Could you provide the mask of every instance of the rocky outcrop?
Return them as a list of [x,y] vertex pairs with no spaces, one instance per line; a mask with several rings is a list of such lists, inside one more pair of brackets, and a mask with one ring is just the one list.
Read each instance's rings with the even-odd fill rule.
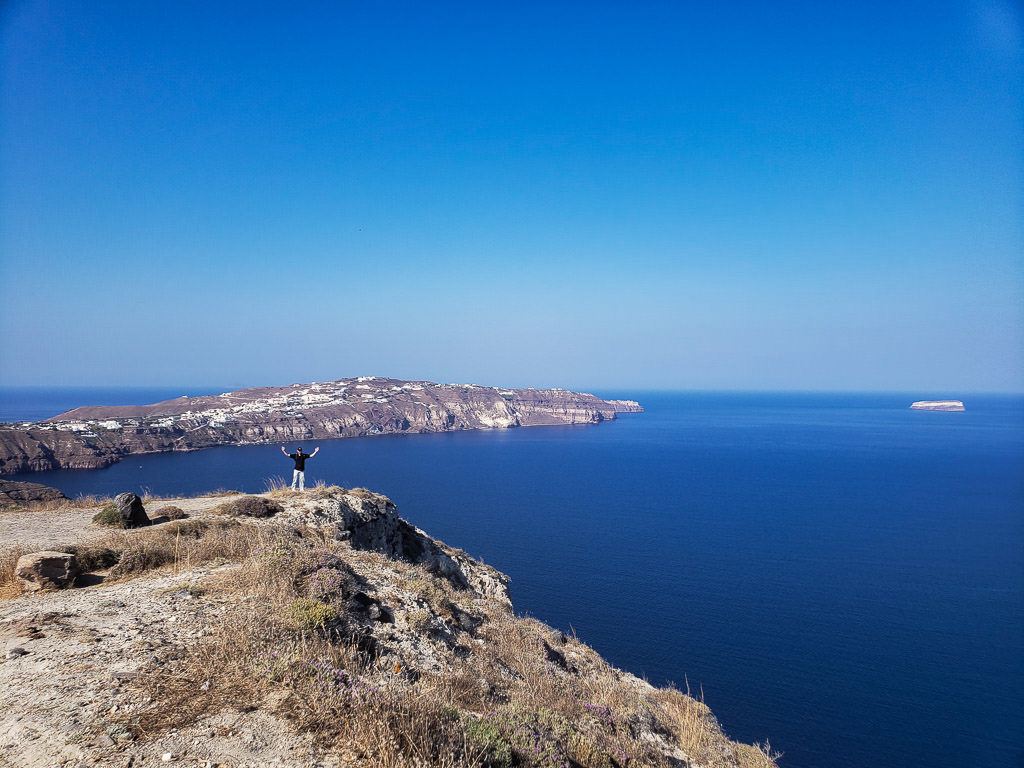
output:
[[[181,528],[170,525],[117,533],[105,541],[124,561],[144,549],[154,554],[173,546],[175,568],[159,567],[159,557],[93,580],[89,588],[25,595],[0,603],[0,643],[7,647],[0,662],[0,763],[35,768],[59,765],[371,765],[380,753],[397,765],[537,765],[774,768],[768,749],[731,742],[705,705],[675,690],[661,689],[612,666],[575,637],[514,613],[507,597],[507,578],[400,519],[388,498],[364,490],[330,487],[304,494],[270,492],[283,508],[275,517],[225,521],[211,498],[179,500],[196,518]],[[22,511],[17,518],[38,518],[40,527],[53,527],[50,512]],[[69,546],[86,544],[88,531],[81,527]]]
[[57,489],[37,483],[9,481],[0,480],[0,506],[9,505],[22,505],[34,503],[67,500],[67,496]]
[[910,408],[918,410],[945,411],[965,411],[965,407],[962,401],[954,400],[944,400],[940,401],[917,401],[911,404]]
[[74,554],[51,551],[43,551],[24,555],[18,559],[15,569],[15,578],[24,591],[37,591],[47,589],[59,589],[71,586],[80,572]]
[[398,515],[397,508],[387,497],[363,491],[349,491],[328,497],[311,508],[300,508],[290,513],[306,524],[318,528],[329,538],[348,541],[353,548],[378,552],[392,558],[426,566],[430,571],[446,579],[458,589],[469,589],[485,597],[511,605],[508,576],[431,537]]
[[133,454],[194,450],[215,445],[304,441],[398,433],[424,433],[458,430],[591,423],[614,419],[617,413],[643,411],[636,401],[604,400],[590,394],[557,389],[535,390],[405,381],[372,377],[285,387],[247,389],[215,396],[185,397],[150,405],[85,407],[69,411],[44,422],[0,425],[0,474],[71,468],[102,468]]

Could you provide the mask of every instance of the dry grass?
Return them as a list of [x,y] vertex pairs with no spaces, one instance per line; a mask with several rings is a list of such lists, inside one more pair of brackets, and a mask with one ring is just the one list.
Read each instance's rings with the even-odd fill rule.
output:
[[[86,571],[110,567],[109,579],[129,579],[156,569],[187,569],[204,563],[234,561],[239,565],[206,578],[201,589],[226,601],[228,610],[204,627],[204,639],[186,646],[183,657],[155,663],[130,683],[152,702],[121,723],[140,737],[182,727],[225,710],[265,709],[287,718],[326,748],[344,744],[371,768],[402,768],[413,765],[465,768],[626,768],[669,766],[684,754],[690,762],[723,768],[775,768],[770,747],[729,742],[705,704],[675,689],[654,689],[607,664],[593,649],[534,620],[515,616],[504,606],[458,590],[428,570],[324,540],[316,530],[252,523],[236,518],[188,519],[144,529],[118,531],[63,550],[75,552]],[[356,590],[373,591],[369,577],[403,595],[399,628],[415,633],[421,650],[407,655],[400,642],[368,643],[367,623],[353,614]],[[12,587],[14,563],[25,548],[0,552],[0,595]],[[441,665],[415,668],[423,648],[428,648]],[[326,485],[311,491],[327,495],[341,491]]]
[[[103,507],[113,502],[113,496],[82,495],[71,499],[63,499],[23,503],[7,502],[0,502],[0,511],[7,512],[35,512],[69,510],[85,510]],[[139,495],[144,507],[157,502],[170,500],[176,497],[155,495],[143,487]],[[227,492],[212,495],[230,495],[237,492]]]
[[[155,666],[136,683],[154,703],[123,723],[141,736],[183,726],[228,707],[242,710],[270,706],[324,746],[347,743],[356,753],[370,758],[376,768],[401,768],[419,760],[423,766],[481,766],[482,747],[468,741],[458,714],[421,695],[393,695],[383,683],[377,657],[368,651],[340,624],[332,624],[328,612],[319,613],[316,622],[305,622],[305,604],[315,602],[302,597],[303,575],[319,563],[328,563],[338,556],[307,540],[276,537],[270,528],[255,529],[260,542],[242,566],[223,574],[206,588],[250,600],[238,600],[203,642],[189,647],[187,655],[173,665]],[[296,605],[302,605],[302,617],[297,616]],[[384,676],[398,674],[389,667]]]
[[290,494],[290,485],[284,477],[279,475],[275,475],[264,479],[265,492],[272,497],[278,494]]
[[672,764],[651,738],[656,733],[697,763],[738,768],[772,768],[770,750],[729,742],[704,704],[676,690],[654,690],[608,665],[590,648],[531,619],[516,617],[498,604],[476,599],[473,609],[479,625],[471,631],[483,643],[467,642],[441,673],[415,672],[402,657],[369,652],[344,615],[346,604],[321,597],[314,607],[306,587],[309,573],[328,567],[391,570],[396,587],[417,593],[420,607],[409,612],[405,624],[438,648],[445,644],[441,634],[459,632],[454,624],[456,589],[421,568],[391,561],[378,554],[324,546],[310,531],[307,538],[288,537],[267,527],[251,528],[254,537],[243,565],[219,576],[215,589],[238,598],[219,626],[175,664],[155,667],[137,683],[154,702],[136,724],[124,723],[142,733],[181,727],[225,708],[269,708],[288,718],[323,745],[347,744],[376,768],[397,768],[410,765],[562,768],[628,768]]
[[283,507],[276,501],[262,496],[254,496],[250,495],[232,499],[219,505],[212,510],[213,513],[233,517],[241,517],[264,518],[271,517],[283,511]]
[[7,502],[0,502],[0,511],[7,512],[32,512],[87,509],[100,508],[113,501],[113,497],[89,495],[87,496],[80,496],[73,499],[62,499],[54,500],[23,503]]
[[28,554],[39,549],[21,545],[17,545],[0,551],[0,600],[6,600],[15,597],[21,593],[21,589],[18,585],[14,577],[17,560],[23,555]]
[[[178,569],[187,569],[204,563],[235,561],[248,557],[265,537],[256,527],[232,519],[221,520],[183,520],[143,529],[117,530],[85,542],[56,546],[49,549],[75,554],[83,574],[110,568],[109,579],[121,579],[139,575],[168,565]],[[0,598],[7,599],[21,594],[14,575],[18,557],[40,550],[33,546],[19,545],[0,552]]]

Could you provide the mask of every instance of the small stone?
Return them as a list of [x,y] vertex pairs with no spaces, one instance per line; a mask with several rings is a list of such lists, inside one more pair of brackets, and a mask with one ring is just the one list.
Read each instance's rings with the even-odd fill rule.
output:
[[7,648],[7,658],[16,658],[28,654],[28,651],[22,647],[18,646]]
[[164,762],[170,762],[174,760],[176,756],[172,753],[168,752],[162,754],[161,759]]

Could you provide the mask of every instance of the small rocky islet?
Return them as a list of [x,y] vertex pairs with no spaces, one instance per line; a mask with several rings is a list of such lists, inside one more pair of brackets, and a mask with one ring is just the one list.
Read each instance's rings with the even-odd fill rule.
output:
[[960,412],[966,410],[963,402],[959,400],[925,400],[923,401],[916,401],[911,404],[910,408],[916,410],[940,411],[951,412]]

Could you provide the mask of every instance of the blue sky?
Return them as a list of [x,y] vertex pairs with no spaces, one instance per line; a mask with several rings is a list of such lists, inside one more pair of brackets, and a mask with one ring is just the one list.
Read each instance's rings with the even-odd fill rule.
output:
[[1000,1],[882,3],[371,3],[275,4],[39,2],[10,0],[0,12],[0,384],[262,385],[369,375],[522,386],[913,391],[928,395],[1024,390],[1024,38],[1020,6]]

